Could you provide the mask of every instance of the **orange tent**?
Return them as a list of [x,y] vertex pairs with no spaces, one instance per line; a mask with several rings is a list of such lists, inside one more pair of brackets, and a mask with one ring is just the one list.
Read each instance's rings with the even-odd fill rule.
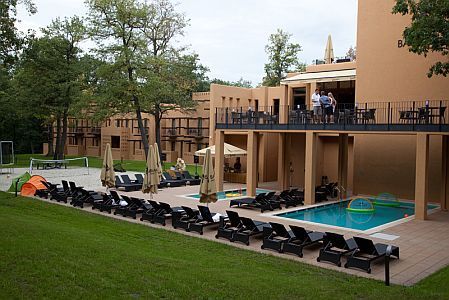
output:
[[33,196],[35,195],[37,190],[46,190],[46,188],[42,182],[41,181],[47,182],[46,179],[41,176],[37,175],[34,175],[22,186],[20,194],[23,196]]

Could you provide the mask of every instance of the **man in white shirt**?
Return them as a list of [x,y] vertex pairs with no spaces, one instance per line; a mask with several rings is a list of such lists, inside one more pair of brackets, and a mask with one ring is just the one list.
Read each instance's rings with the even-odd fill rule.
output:
[[313,93],[312,97],[313,115],[314,123],[319,123],[321,118],[322,112],[320,98],[320,94],[319,89],[316,89],[314,95]]

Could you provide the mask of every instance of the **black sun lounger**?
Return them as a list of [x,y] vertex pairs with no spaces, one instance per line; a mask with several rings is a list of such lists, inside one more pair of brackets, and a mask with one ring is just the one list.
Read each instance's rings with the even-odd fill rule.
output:
[[269,249],[274,250],[280,253],[284,252],[283,251],[283,245],[287,242],[289,242],[295,239],[294,233],[287,231],[284,225],[278,223],[270,222],[271,228],[264,227],[264,234],[263,243],[260,249]]
[[127,192],[131,191],[138,190],[138,185],[134,184],[127,184],[123,182],[122,181],[119,177],[120,176],[115,176],[115,187],[118,189],[123,189]]
[[150,204],[146,203],[145,200],[133,197],[129,197],[122,195],[122,197],[128,204],[127,206],[123,207],[117,208],[114,214],[120,214],[125,217],[130,217],[134,219],[136,219],[137,215],[143,213],[153,207]]
[[350,253],[354,251],[357,247],[354,239],[352,238],[346,240],[343,235],[330,232],[325,232],[324,247],[320,250],[319,255],[317,259],[318,262],[323,261],[329,262],[334,264],[340,267],[341,265],[341,257]]
[[312,246],[322,242],[324,238],[324,233],[320,232],[307,231],[302,227],[290,225],[290,227],[295,237],[295,238],[284,244],[283,248],[283,252],[295,254],[299,256],[299,257],[303,257],[303,249],[306,247]]
[[[127,196],[123,195],[119,196],[123,199],[120,199],[124,201],[128,204],[124,205],[120,205],[115,208],[114,215],[119,215],[126,216],[126,211],[130,208],[131,208],[133,204],[132,203],[131,199]],[[115,197],[114,198],[115,200]]]
[[198,206],[200,214],[200,216],[195,222],[191,223],[188,229],[188,231],[198,232],[201,235],[203,235],[203,231],[204,227],[214,226],[219,224],[219,220],[214,220],[216,213],[211,213],[208,207],[204,206]]
[[243,225],[237,212],[236,212],[228,210],[226,212],[228,219],[228,220],[223,216],[220,217],[220,222],[218,230],[216,236],[215,234],[215,238],[224,238],[228,240],[232,241],[233,237],[235,233],[236,232],[243,227]]
[[[357,245],[357,249],[349,256],[345,265],[343,266],[346,268],[356,268],[364,270],[368,273],[371,273],[371,262],[375,261],[384,257],[385,257],[388,245],[380,243],[374,244],[372,240],[364,238],[358,237],[353,237]],[[391,246],[391,255],[399,259],[399,247]]]
[[67,202],[69,195],[54,188],[46,182],[45,181],[41,181],[48,190],[48,191],[50,195],[50,200],[54,200],[58,202],[62,202],[67,203]]
[[235,232],[231,241],[236,242],[241,242],[247,245],[249,245],[250,241],[250,237],[253,236],[259,235],[263,233],[263,228],[265,227],[269,227],[270,225],[268,223],[264,222],[255,221],[249,218],[244,217],[240,217],[240,219],[243,225],[237,232]]
[[186,206],[181,206],[181,208],[185,211],[183,212],[179,211],[177,212],[173,212],[172,215],[172,224],[173,228],[180,228],[185,230],[188,231],[189,229],[190,224],[197,221],[199,217],[199,213],[198,211]]
[[172,178],[168,172],[163,172],[163,176],[164,178],[163,182],[165,182],[167,183],[169,187],[179,187],[183,185],[185,185],[186,182],[183,180],[177,180]]
[[92,204],[96,201],[101,201],[103,198],[102,194],[98,192],[88,191],[82,188],[78,188],[79,195],[71,199],[73,200],[69,203],[75,207],[77,207],[84,208],[84,204],[88,203]]
[[107,197],[110,199],[103,199],[107,201],[104,201],[97,204],[96,204],[99,210],[102,212],[104,211],[109,213],[110,214],[112,210],[118,207],[120,207],[120,201],[122,200],[121,198],[116,191],[110,191],[110,197]]
[[191,175],[188,171],[183,171],[182,174],[183,178],[190,184],[188,185],[199,185],[201,181],[201,179],[197,179],[192,176]]
[[281,199],[281,203],[285,205],[286,208],[290,207],[294,207],[303,203],[299,197],[292,196],[290,190],[285,190],[280,193],[279,198]]
[[180,207],[174,207],[172,208],[169,204],[161,202],[159,202],[160,208],[160,210],[154,214],[152,222],[160,224],[164,226],[166,225],[166,221],[167,219],[172,217],[172,213],[175,212],[183,212],[184,210]]
[[151,206],[151,208],[143,212],[141,217],[140,220],[143,221],[147,220],[148,221],[152,223],[153,223],[154,216],[162,209],[160,205],[160,204],[153,200],[148,200],[148,201]]
[[249,208],[258,208],[260,209],[262,213],[267,210],[274,210],[274,209],[271,203],[265,199],[264,198],[265,194],[260,194],[253,198],[248,198],[234,199],[230,201],[230,207],[236,206],[240,208],[248,207]]
[[[103,206],[107,205],[111,205],[113,202],[114,201],[111,195],[103,194],[101,200],[94,201],[92,204],[92,210],[99,209],[97,210],[103,211]],[[109,212],[110,214],[110,211]]]

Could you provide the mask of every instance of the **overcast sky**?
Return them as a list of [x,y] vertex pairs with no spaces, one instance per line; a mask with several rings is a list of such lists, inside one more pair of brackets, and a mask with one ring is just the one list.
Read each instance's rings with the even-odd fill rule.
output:
[[[348,48],[356,44],[357,6],[357,0],[198,0],[180,0],[178,10],[185,13],[190,20],[190,25],[186,30],[185,37],[178,40],[181,45],[189,45],[191,50],[199,54],[202,63],[210,68],[209,77],[235,81],[242,77],[256,85],[261,82],[264,72],[263,67],[267,60],[267,56],[264,50],[269,35],[280,28],[292,34],[292,41],[301,45],[303,49],[299,56],[302,61],[309,64],[315,59],[323,59],[328,34],[332,35],[335,56],[344,56]],[[38,10],[37,14],[29,16],[21,10],[18,18],[22,20],[18,27],[23,30],[31,28],[36,30],[49,24],[54,17],[60,17],[86,14],[86,9],[83,0],[34,0]]]

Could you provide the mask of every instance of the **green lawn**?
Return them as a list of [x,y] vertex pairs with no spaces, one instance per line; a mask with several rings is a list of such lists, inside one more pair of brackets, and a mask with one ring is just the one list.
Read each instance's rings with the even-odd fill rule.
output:
[[[15,167],[29,167],[30,163],[30,158],[43,159],[49,159],[43,155],[35,154],[18,154],[15,157],[16,161]],[[124,160],[122,164],[123,168],[128,171],[145,172],[145,161],[128,160]],[[88,157],[89,166],[95,168],[102,168],[102,159],[97,157]],[[195,173],[195,165],[187,165],[187,169],[193,176]],[[177,163],[165,162],[164,165],[164,169],[169,169],[173,165]],[[80,161],[71,162],[71,164],[81,166],[84,162],[80,160]],[[201,175],[202,173],[202,166],[198,164],[198,174]],[[74,158],[71,156],[67,156],[67,158]],[[115,161],[116,163],[120,161]]]
[[426,298],[449,299],[449,268],[445,269],[411,288],[397,286],[385,287],[382,282],[360,278],[296,262],[183,235],[95,215],[83,211],[25,198],[16,198],[0,191],[0,254],[0,290],[2,299],[37,298],[190,298],[230,298],[253,299],[283,298],[296,299],[300,298],[353,299],[421,299]]

